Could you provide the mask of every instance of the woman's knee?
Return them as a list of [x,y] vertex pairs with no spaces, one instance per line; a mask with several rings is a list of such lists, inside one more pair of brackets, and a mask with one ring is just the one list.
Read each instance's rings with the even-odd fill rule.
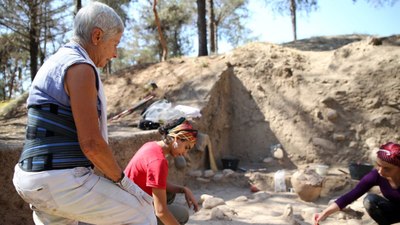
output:
[[186,224],[188,222],[189,218],[189,211],[185,207],[178,205],[174,205],[174,204],[172,205],[168,205],[168,208],[180,224]]
[[379,202],[380,197],[378,195],[374,194],[366,194],[368,195],[364,198],[363,203],[364,206],[366,210],[369,210],[376,207],[378,200]]

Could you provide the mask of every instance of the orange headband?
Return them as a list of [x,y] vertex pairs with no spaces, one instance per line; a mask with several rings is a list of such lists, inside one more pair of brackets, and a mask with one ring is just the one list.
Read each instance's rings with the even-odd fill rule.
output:
[[175,127],[168,131],[168,135],[175,138],[179,138],[190,142],[195,142],[197,138],[197,133],[198,131],[193,129],[192,125],[186,120],[183,121],[183,122]]

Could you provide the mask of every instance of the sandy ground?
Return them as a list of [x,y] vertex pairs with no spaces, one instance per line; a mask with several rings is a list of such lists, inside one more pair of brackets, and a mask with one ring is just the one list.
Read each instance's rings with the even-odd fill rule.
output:
[[[196,197],[200,199],[204,194],[223,199],[225,203],[211,209],[207,209],[203,207],[196,213],[191,211],[192,214],[188,223],[190,225],[227,224],[240,225],[253,224],[276,225],[281,224],[306,225],[313,224],[312,217],[314,213],[323,210],[336,195],[321,197],[313,202],[307,202],[300,199],[296,193],[292,192],[282,192],[266,191],[252,192],[248,186],[239,184],[231,181],[232,182],[216,182],[212,184],[193,184],[193,191]],[[346,212],[338,212],[319,224],[324,225],[336,225],[341,224],[362,225],[377,225],[366,213],[362,205],[362,198],[349,205]],[[178,196],[175,203],[184,205],[185,201],[183,196]]]

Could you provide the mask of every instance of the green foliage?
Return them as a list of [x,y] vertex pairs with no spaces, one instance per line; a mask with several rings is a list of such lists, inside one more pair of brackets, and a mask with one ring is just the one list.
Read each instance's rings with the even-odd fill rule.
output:
[[[193,42],[196,42],[197,34],[197,15],[196,2],[193,0],[172,0],[170,1],[158,1],[157,10],[161,22],[163,34],[168,44],[169,53],[168,57],[177,57],[189,54],[193,51]],[[159,61],[162,52],[152,9],[151,0],[147,4],[137,5],[138,15],[133,23],[133,37],[128,46],[133,48],[131,57],[133,61],[140,63],[147,62],[155,62]],[[248,38],[251,32],[244,24],[244,20],[248,17],[248,12],[247,8],[248,0],[214,0],[214,7],[217,23],[218,40],[226,40],[235,47],[254,39]]]
[[[72,16],[72,10],[68,3],[60,3],[60,1],[48,0],[0,0],[0,5],[7,5],[7,7],[0,7],[0,23],[1,33],[8,33],[12,32],[19,35],[14,44],[16,44],[21,48],[28,51],[30,47],[29,44],[29,37],[31,29],[34,27],[40,31],[35,38],[37,38],[42,44],[48,41],[52,41],[52,46],[59,47],[54,41],[58,38],[62,38],[68,30],[67,23],[70,23]],[[39,10],[35,18],[32,18],[32,8],[36,5],[40,5]]]
[[0,101],[0,111],[1,109],[1,108],[6,107],[8,105],[9,101]]
[[[193,17],[195,10],[193,1],[175,0],[169,1],[158,1],[157,10],[160,20],[164,37],[167,41],[169,57],[175,57],[187,54],[191,51],[190,40],[190,27],[193,23]],[[159,42],[159,38],[152,8],[152,4],[140,4],[137,9],[139,15],[133,23],[133,39],[128,45],[134,49],[135,54],[131,56],[133,61],[140,63],[147,63],[159,61],[162,53],[162,50]]]
[[27,52],[20,48],[19,48],[14,44],[19,35],[14,33],[12,34],[6,34],[0,35],[0,43],[3,43],[0,46],[0,99],[5,100],[10,99],[14,95],[23,92],[23,82],[27,80],[28,76],[24,75],[28,68],[28,60],[29,56]]
[[130,5],[128,4],[132,2],[137,2],[134,0],[96,0],[98,1],[106,4],[115,10],[115,11],[121,18],[125,23],[128,19],[128,16],[126,8]]
[[[397,4],[395,3],[399,1],[397,0],[366,0],[367,2],[371,4],[375,7],[382,7],[386,5],[394,6],[394,4]],[[352,0],[354,4],[357,0]]]
[[[290,0],[264,0],[266,5],[270,7],[274,11],[279,13],[283,15],[290,15]],[[307,13],[307,14],[314,10],[318,9],[318,1],[316,0],[295,0],[296,6],[296,11],[303,11]]]
[[0,34],[8,34],[15,33],[16,37],[13,41],[12,45],[17,47],[29,53],[29,63],[30,67],[28,72],[31,76],[32,79],[37,71],[39,62],[42,64],[47,55],[52,53],[59,47],[63,37],[67,30],[66,26],[68,9],[69,8],[68,3],[62,3],[61,1],[43,0],[0,0],[0,5],[5,5],[8,7],[0,7]]
[[316,10],[318,6],[317,1],[318,0],[265,0],[265,3],[272,8],[273,11],[276,11],[283,15],[288,15],[288,13],[291,17],[293,36],[294,36],[293,40],[296,41],[297,39],[297,16],[298,12],[302,12],[303,11],[309,14],[312,10]]
[[235,47],[242,44],[253,40],[252,38],[248,38],[251,32],[247,27],[243,24],[244,20],[248,18],[248,10],[247,8],[248,0],[214,0],[214,9],[216,18],[217,32],[217,36],[219,40],[224,39],[228,41],[231,45]]
[[20,115],[24,113],[20,111],[22,106],[23,107],[26,102],[28,96],[28,92],[24,92],[24,93],[17,97],[12,99],[7,100],[9,101],[4,101],[0,102],[0,119],[9,119],[15,117],[16,115]]
[[[10,79],[6,77],[12,74],[8,71],[14,71],[13,75],[18,74],[17,78],[18,82],[12,88],[14,93],[23,92],[22,83],[27,87],[27,80],[30,74],[32,62],[37,62],[39,68],[45,58],[54,53],[62,44],[66,43],[72,28],[72,23],[74,8],[74,0],[65,1],[57,0],[0,0],[0,4],[6,6],[0,8],[0,34],[4,39],[8,35],[9,46],[14,48],[7,48],[3,44],[0,51],[6,51],[2,55],[0,73],[1,78],[0,87],[0,99],[10,92],[6,87],[12,87],[8,84]],[[115,71],[134,64],[141,63],[158,62],[162,53],[157,30],[154,20],[154,14],[152,8],[153,0],[142,1],[132,0],[100,0],[116,10],[125,22],[126,28],[122,42],[118,51],[119,57],[112,62],[112,70]],[[161,21],[163,33],[168,45],[169,58],[191,54],[194,50],[194,44],[197,38],[197,12],[195,0],[169,0],[167,1],[158,1],[157,10]],[[243,25],[243,20],[247,18],[247,11],[246,7],[248,0],[214,0],[219,24],[219,40],[226,40],[235,46],[245,42],[249,33],[248,29]],[[36,40],[37,48],[32,46],[32,39]],[[37,14],[33,13],[32,7],[38,7]],[[32,28],[36,29],[36,34],[31,33]],[[85,5],[90,0],[82,1]],[[3,43],[7,43],[2,39]]]

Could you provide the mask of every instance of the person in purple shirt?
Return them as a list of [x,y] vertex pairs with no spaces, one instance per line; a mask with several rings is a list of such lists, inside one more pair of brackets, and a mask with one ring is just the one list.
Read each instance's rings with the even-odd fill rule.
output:
[[314,214],[314,219],[315,225],[317,225],[329,216],[334,213],[341,210],[369,191],[374,186],[379,186],[382,196],[380,195],[369,193],[364,199],[363,203],[366,210],[372,219],[380,225],[392,224],[400,221],[400,144],[389,142],[379,147],[381,148],[377,151],[376,168],[363,177],[354,189],[340,197],[333,203],[320,213]]

